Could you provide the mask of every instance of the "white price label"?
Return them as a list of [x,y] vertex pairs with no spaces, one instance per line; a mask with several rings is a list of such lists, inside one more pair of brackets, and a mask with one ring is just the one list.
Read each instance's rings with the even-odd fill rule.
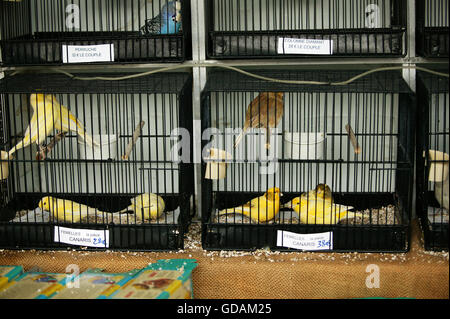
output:
[[278,54],[294,54],[317,55],[333,55],[333,40],[309,39],[281,38],[278,38]]
[[278,230],[277,235],[277,246],[282,247],[291,248],[309,251],[324,250],[333,250],[333,233],[329,232],[306,234],[299,234],[287,231]]
[[62,51],[63,63],[78,63],[101,62],[110,62],[114,61],[114,44],[102,44],[100,45],[62,45]]
[[109,230],[78,229],[55,226],[54,231],[54,241],[68,244],[72,245],[93,247],[108,248],[109,246]]

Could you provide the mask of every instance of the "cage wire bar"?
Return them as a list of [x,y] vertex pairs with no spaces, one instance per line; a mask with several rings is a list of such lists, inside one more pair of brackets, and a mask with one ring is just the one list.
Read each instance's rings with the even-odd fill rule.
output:
[[[208,57],[216,59],[241,58],[277,58],[330,56],[335,57],[406,57],[407,4],[406,0],[378,0],[374,1],[362,0],[207,0]],[[296,47],[288,52],[287,48],[291,44],[286,42],[290,38],[304,40],[308,39],[323,40],[322,49],[310,47],[317,46],[317,42],[295,43]]]
[[416,0],[416,51],[419,56],[426,57],[449,57],[449,52],[449,1],[447,0]]
[[448,171],[449,167],[450,141],[449,106],[449,83],[448,79],[420,72],[418,74],[417,99],[420,106],[418,112],[417,149],[417,210],[424,235],[424,249],[437,251],[448,250],[449,238],[449,221],[448,217],[449,211],[449,176]]
[[[81,248],[87,245],[64,241],[61,228],[98,230],[103,235],[103,242],[88,249],[143,250],[170,250],[183,248],[183,237],[191,218],[191,205],[194,194],[192,187],[193,175],[191,147],[192,117],[192,79],[189,73],[166,73],[119,81],[81,81],[59,74],[22,74],[5,78],[0,83],[2,130],[2,149],[1,183],[6,190],[2,198],[0,213],[0,248],[64,249],[68,247]],[[29,146],[20,148],[20,141],[28,134],[26,130],[34,113],[38,114],[30,131],[39,138]],[[79,124],[66,124],[71,120],[75,123],[75,118],[79,120]]]
[[[30,0],[14,1],[0,0],[0,18],[2,62],[4,66],[39,65],[59,65],[67,63],[84,64],[86,57],[76,58],[74,53],[89,55],[94,63],[132,63],[155,62],[182,62],[191,57],[191,46],[190,1],[186,0],[82,0]],[[107,49],[98,49],[93,53],[88,46],[105,44]],[[94,55],[99,53],[102,57]]]
[[[202,137],[202,243],[206,250],[251,250],[267,247],[274,250],[291,250],[279,238],[279,230],[303,234],[327,233],[331,245],[321,251],[400,252],[409,250],[409,225],[411,217],[415,135],[415,97],[398,71],[375,73],[344,86],[320,85],[292,85],[263,81],[237,73],[211,71],[202,95],[202,131],[209,129]],[[262,71],[257,74],[280,79],[331,82],[347,79],[355,75],[355,71]],[[242,131],[249,108],[254,120],[235,148],[237,136]],[[273,127],[268,139],[265,128],[268,122]],[[251,200],[260,196],[265,197],[246,205]]]

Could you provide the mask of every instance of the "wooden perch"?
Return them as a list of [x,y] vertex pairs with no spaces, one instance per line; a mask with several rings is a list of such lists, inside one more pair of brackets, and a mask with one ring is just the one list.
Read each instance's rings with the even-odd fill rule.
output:
[[122,155],[122,160],[128,160],[128,159],[133,148],[135,144],[141,133],[141,131],[146,122],[142,121],[136,126],[136,127],[134,131],[132,139],[128,144],[126,148],[125,153],[126,154]]
[[349,124],[346,124],[345,128],[346,130],[350,140],[354,149],[355,154],[360,154],[361,152],[361,148],[358,143],[356,137],[352,128]]
[[54,148],[55,144],[66,136],[67,132],[61,132],[57,134],[56,134],[48,145],[44,146],[39,145],[39,150],[36,154],[36,160],[45,160],[47,156],[48,152],[49,154],[53,148]]

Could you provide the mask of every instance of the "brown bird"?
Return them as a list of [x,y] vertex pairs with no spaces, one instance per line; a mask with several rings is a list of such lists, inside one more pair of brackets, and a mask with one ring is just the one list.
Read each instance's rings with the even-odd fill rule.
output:
[[272,92],[263,92],[258,95],[249,105],[247,108],[245,121],[243,130],[237,138],[234,145],[236,149],[242,138],[249,128],[266,128],[266,149],[270,149],[270,128],[276,128],[283,114],[283,97],[284,93],[280,92],[276,93]]

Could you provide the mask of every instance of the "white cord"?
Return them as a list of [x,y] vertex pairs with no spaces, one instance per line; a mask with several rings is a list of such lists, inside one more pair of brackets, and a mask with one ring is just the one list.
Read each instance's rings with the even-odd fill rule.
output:
[[[255,78],[266,81],[286,84],[305,85],[331,85],[335,86],[342,85],[346,85],[358,79],[366,76],[372,73],[393,70],[414,69],[433,74],[438,76],[449,77],[449,74],[436,71],[422,67],[416,66],[395,66],[381,67],[366,71],[347,80],[338,82],[301,81],[277,79],[258,75],[229,65],[221,64],[195,63],[197,64],[185,64],[167,67],[155,70],[132,74],[130,75],[115,77],[106,77],[102,76],[84,77],[76,76],[66,71],[58,69],[52,69],[52,70],[66,75],[76,80],[93,81],[97,80],[110,81],[117,81],[140,77],[162,72],[171,71],[192,67],[217,67],[232,70],[246,75]],[[22,72],[20,71],[16,71],[12,75]]]

